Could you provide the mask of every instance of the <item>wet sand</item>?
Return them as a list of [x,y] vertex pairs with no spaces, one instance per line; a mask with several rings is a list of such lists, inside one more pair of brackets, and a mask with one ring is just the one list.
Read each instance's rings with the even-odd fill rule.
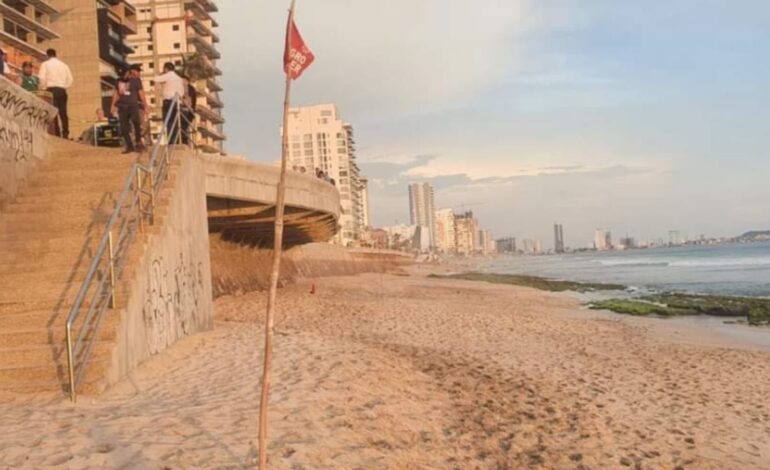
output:
[[[410,276],[372,274],[315,280],[316,293],[311,295],[309,282],[280,290],[270,420],[270,465],[277,469],[341,468],[346,469],[517,469],[522,468],[563,469],[770,469],[770,351],[732,346],[703,336],[697,327],[677,326],[686,341],[653,323],[581,310],[575,298],[517,287],[425,278],[419,271]],[[186,339],[133,372],[131,377],[98,398],[71,405],[59,397],[0,397],[0,468],[241,468],[254,463],[265,293],[251,293],[216,300],[216,330]]]

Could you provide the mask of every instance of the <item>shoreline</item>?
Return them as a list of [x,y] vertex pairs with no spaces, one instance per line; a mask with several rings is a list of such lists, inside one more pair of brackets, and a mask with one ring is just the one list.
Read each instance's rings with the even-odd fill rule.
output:
[[[270,466],[275,469],[348,468],[548,469],[603,468],[765,469],[770,467],[770,412],[765,403],[770,384],[770,351],[725,346],[685,325],[664,331],[651,320],[584,310],[572,293],[552,293],[514,286],[426,278],[446,266],[412,266],[402,275],[377,273],[303,280],[279,290],[270,417]],[[0,439],[0,461],[10,467],[143,465],[176,468],[237,467],[254,464],[265,292],[251,292],[223,296],[215,301],[215,330],[186,338],[133,371],[130,377],[100,396],[72,405],[63,398],[19,397],[0,406],[5,433]]]
[[[721,318],[734,318],[738,320],[725,320],[725,324],[746,324],[753,327],[770,327],[770,298],[751,296],[735,296],[678,292],[639,293],[624,285],[604,283],[576,281],[538,276],[534,275],[498,273],[487,271],[472,271],[454,272],[428,275],[433,278],[451,280],[462,280],[533,288],[548,292],[563,292],[567,291],[588,295],[584,305],[590,309],[606,311],[634,316],[657,318],[668,318],[692,316],[707,316]],[[608,292],[621,292],[621,295],[609,295]]]

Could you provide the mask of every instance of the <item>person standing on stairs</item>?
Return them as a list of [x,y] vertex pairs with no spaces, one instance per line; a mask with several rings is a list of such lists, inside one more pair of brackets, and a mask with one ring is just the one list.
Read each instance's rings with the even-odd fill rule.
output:
[[183,80],[176,72],[176,68],[172,62],[166,62],[163,67],[163,74],[154,77],[154,83],[161,86],[162,106],[163,119],[167,124],[168,143],[174,145],[180,143],[180,136],[181,134],[178,122],[180,116],[178,114],[181,109],[181,101],[185,99],[186,95],[186,90]]
[[[71,87],[73,79],[69,66],[57,58],[56,50],[52,49],[48,49],[46,53],[48,59],[41,64],[38,75],[40,83],[40,88],[51,92],[53,99],[53,105],[58,109],[58,118],[56,121],[56,135],[65,139],[69,138],[69,123],[67,107],[68,100],[67,89]],[[59,120],[61,123],[59,127]]]
[[[130,69],[119,69],[118,74],[120,78],[117,83],[112,100],[111,113],[113,116],[117,113],[122,138],[124,139],[125,149],[123,153],[140,152],[144,151],[144,147],[142,144],[142,130],[140,112],[140,104],[147,110],[147,103],[141,80],[131,74]],[[132,126],[135,137],[132,141]]]

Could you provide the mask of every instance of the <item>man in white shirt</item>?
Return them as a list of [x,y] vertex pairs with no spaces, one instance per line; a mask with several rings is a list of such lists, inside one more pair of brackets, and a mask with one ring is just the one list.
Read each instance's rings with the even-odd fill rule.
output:
[[166,62],[163,67],[164,74],[154,77],[154,83],[161,85],[162,107],[163,119],[167,124],[168,143],[179,144],[180,129],[177,121],[179,114],[179,108],[181,101],[186,95],[186,88],[183,79],[176,73],[174,64],[170,62]]
[[68,99],[67,90],[73,83],[73,78],[70,69],[65,63],[58,59],[55,49],[48,49],[46,53],[49,58],[41,64],[38,75],[41,89],[45,89],[52,93],[53,99],[53,105],[58,109],[58,116],[61,126],[57,121],[56,131],[56,135],[67,139],[69,136],[69,123],[67,109],[67,103]]

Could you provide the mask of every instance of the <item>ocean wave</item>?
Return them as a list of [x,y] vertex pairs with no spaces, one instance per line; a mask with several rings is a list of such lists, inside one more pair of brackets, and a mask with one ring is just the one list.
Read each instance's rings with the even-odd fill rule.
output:
[[770,257],[760,257],[754,258],[743,257],[739,258],[699,259],[665,259],[643,258],[615,259],[610,259],[592,260],[602,266],[613,267],[632,267],[636,266],[653,267],[720,267],[743,266],[770,266]]

